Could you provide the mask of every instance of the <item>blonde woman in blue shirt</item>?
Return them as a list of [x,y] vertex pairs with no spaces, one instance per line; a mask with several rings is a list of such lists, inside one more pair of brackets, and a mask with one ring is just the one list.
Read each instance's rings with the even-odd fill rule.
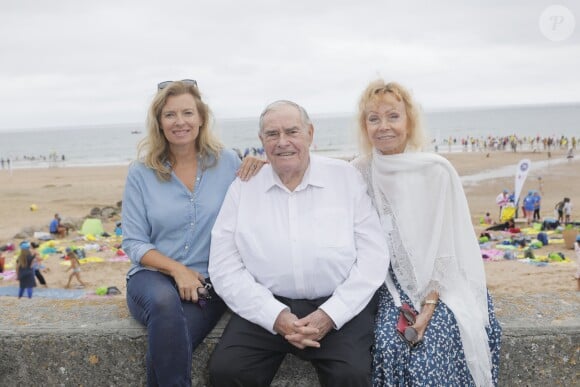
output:
[[207,271],[211,231],[226,192],[237,173],[244,179],[259,169],[264,162],[254,158],[247,158],[242,166],[239,158],[234,151],[225,149],[211,131],[211,111],[202,99],[195,80],[161,82],[149,109],[147,121],[147,136],[139,145],[139,160],[131,165],[128,172],[123,200],[123,248],[130,258],[132,265],[127,275],[127,304],[133,317],[148,328],[148,348],[146,357],[148,386],[191,386],[192,353],[214,326],[226,309],[225,305],[212,289]]

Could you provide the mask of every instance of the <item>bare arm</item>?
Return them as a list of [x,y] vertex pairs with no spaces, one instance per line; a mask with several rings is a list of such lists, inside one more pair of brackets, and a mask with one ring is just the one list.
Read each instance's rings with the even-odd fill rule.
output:
[[439,294],[435,291],[431,291],[423,301],[421,311],[417,316],[416,321],[412,326],[416,329],[420,339],[422,339],[431,319],[436,308],[439,302]]

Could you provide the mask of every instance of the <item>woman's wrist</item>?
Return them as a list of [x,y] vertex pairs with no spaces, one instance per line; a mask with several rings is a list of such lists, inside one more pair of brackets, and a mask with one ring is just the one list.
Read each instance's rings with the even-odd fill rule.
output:
[[436,308],[439,302],[439,293],[436,291],[430,291],[432,292],[428,293],[421,303],[421,309],[424,310],[430,311],[432,313]]

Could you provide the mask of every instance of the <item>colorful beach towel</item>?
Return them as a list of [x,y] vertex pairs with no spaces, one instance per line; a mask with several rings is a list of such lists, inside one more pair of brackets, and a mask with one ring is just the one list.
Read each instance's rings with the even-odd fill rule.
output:
[[504,253],[502,250],[496,249],[481,249],[481,253],[484,260],[489,261],[494,261],[503,260],[504,258]]

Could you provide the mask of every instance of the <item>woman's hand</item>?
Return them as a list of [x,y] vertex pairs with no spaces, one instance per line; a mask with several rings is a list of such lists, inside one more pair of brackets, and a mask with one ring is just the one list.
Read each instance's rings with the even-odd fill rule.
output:
[[160,253],[158,250],[152,249],[143,255],[141,262],[141,266],[150,267],[174,278],[174,280],[181,299],[186,301],[197,302],[198,298],[197,290],[199,287],[203,287],[204,277],[199,273],[190,269],[181,263],[171,258]]
[[260,170],[267,162],[266,160],[262,159],[252,156],[247,156],[243,161],[240,167],[237,172],[237,176],[243,181],[248,181],[252,177],[256,175]]
[[423,338],[426,330],[432,317],[434,310],[434,305],[426,308],[424,307],[420,313],[416,317],[415,324],[411,325],[417,331],[418,337],[418,341],[421,341]]
[[424,304],[422,306],[420,313],[416,317],[415,324],[411,325],[417,331],[418,337],[418,341],[421,341],[423,338],[426,330],[432,317],[436,307],[439,301],[439,297],[437,292],[431,292],[427,297]]
[[176,282],[176,286],[180,296],[180,298],[186,301],[190,301],[196,303],[198,300],[198,295],[197,290],[199,287],[203,287],[204,278],[201,274],[182,265],[183,266],[171,274]]

